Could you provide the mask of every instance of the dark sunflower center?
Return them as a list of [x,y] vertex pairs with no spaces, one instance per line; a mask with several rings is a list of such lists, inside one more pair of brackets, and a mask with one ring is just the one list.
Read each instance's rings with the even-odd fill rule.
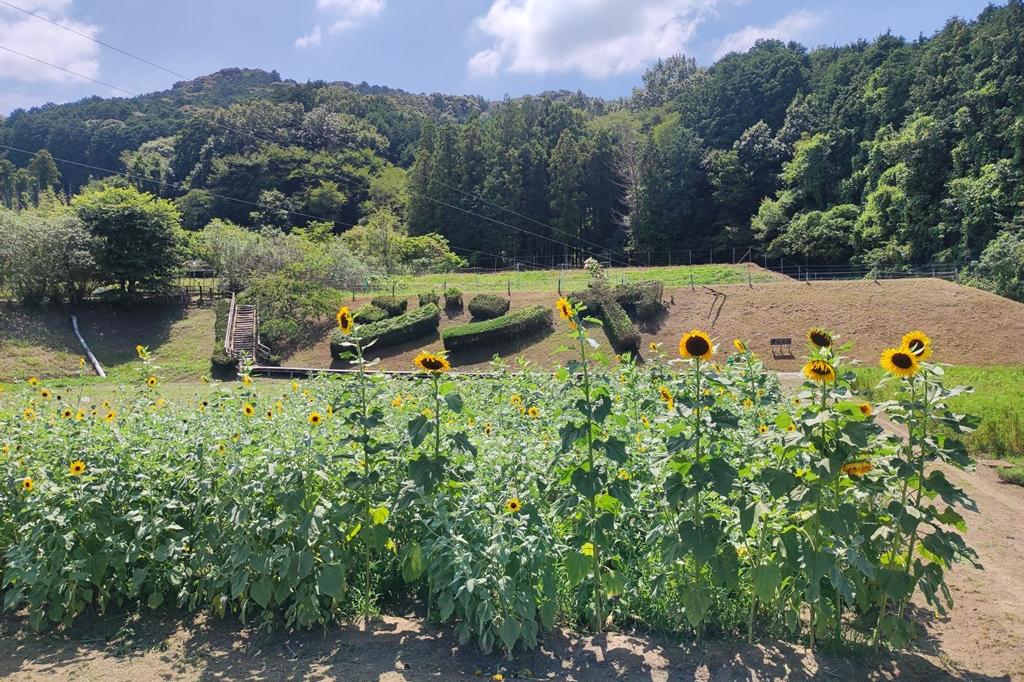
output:
[[828,376],[830,373],[830,369],[827,365],[823,364],[819,364],[812,367],[812,371],[816,374],[820,376]]
[[918,339],[913,339],[908,345],[910,351],[915,355],[919,355],[924,349],[924,342]]
[[710,350],[710,346],[707,340],[698,336],[690,336],[685,343],[685,348],[690,355],[697,356],[703,356]]
[[833,341],[830,336],[822,332],[811,332],[811,339],[812,343],[819,347],[829,347]]
[[440,359],[431,357],[422,359],[422,366],[426,369],[433,371],[441,369],[443,365]]
[[908,353],[895,353],[891,358],[893,365],[900,369],[906,370],[913,366],[913,359]]
[[346,328],[349,324],[349,318],[347,314],[343,314],[340,319],[341,326]]

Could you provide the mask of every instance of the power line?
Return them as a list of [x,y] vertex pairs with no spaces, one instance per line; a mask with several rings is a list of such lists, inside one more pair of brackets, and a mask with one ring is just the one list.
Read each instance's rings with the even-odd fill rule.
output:
[[143,63],[185,80],[189,80],[189,77],[123,49],[95,38],[58,22],[24,8],[11,3],[4,0],[0,0],[0,4],[28,15],[93,42]]
[[[600,255],[600,251],[610,251],[595,244],[593,245],[598,247],[599,251],[594,251],[582,248],[582,246],[575,246],[567,242],[561,241],[491,217],[455,205],[415,191],[408,188],[406,188],[407,193],[467,214],[508,228],[555,244],[559,246],[577,249],[583,254],[596,255]],[[127,94],[134,97],[139,95],[133,92],[93,78],[51,63],[21,52],[0,45],[0,49],[16,54],[22,57],[68,73]],[[247,135],[254,139],[266,142],[277,143],[272,141],[266,140],[251,132],[237,130],[217,120],[211,120],[210,122],[236,134]],[[102,171],[110,174],[128,176],[119,172],[108,169],[104,169],[79,162],[75,162],[68,160],[63,160],[64,163],[69,163]],[[95,40],[55,22],[48,22],[87,38],[105,46],[106,44]],[[240,201],[240,202],[262,207],[264,206],[242,200],[238,200],[220,195],[215,195],[211,195],[228,200]],[[177,183],[166,183],[162,182],[159,184],[181,188],[184,186]],[[553,231],[567,234],[547,225],[543,224],[538,221],[533,221],[544,226]],[[291,214],[309,217],[308,215],[297,212],[286,211]],[[344,225],[355,226],[351,224],[333,220],[329,222],[336,222]],[[0,0],[0,3],[19,9],[9,3]],[[26,12],[42,20],[47,20],[33,13]],[[151,182],[156,182],[151,179],[147,178],[142,179]],[[14,150],[26,153],[31,153],[24,150]],[[485,199],[479,197],[483,202],[490,203]],[[498,206],[504,210],[508,210],[513,213],[516,213],[508,209]],[[466,194],[470,194],[461,190],[457,190]],[[321,220],[327,220],[322,218],[315,218]],[[582,242],[586,240],[579,239]],[[445,186],[449,186],[442,182]],[[118,49],[119,52],[123,50]]]
[[75,76],[129,95],[130,96],[137,96],[135,93],[77,72],[8,47],[0,45],[0,49],[53,68]]

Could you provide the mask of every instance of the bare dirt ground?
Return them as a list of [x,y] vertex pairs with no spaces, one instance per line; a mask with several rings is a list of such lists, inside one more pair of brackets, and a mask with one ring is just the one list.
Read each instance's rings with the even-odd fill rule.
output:
[[[1024,305],[986,292],[937,279],[909,279],[901,280],[802,283],[790,280],[744,285],[665,289],[668,312],[657,324],[643,326],[642,356],[651,341],[662,343],[666,352],[673,353],[681,335],[695,327],[706,329],[725,349],[734,337],[741,338],[775,370],[798,370],[807,328],[823,325],[839,333],[842,341],[853,341],[851,357],[874,365],[882,349],[898,343],[904,332],[918,328],[931,335],[937,346],[936,361],[957,364],[1016,364],[1024,362]],[[462,369],[486,369],[495,352],[505,358],[520,357],[544,368],[563,361],[554,351],[566,341],[559,327],[555,332],[503,347],[493,347],[451,356],[454,365]],[[391,349],[378,349],[384,369],[410,369],[412,358],[422,349],[442,350],[440,338],[424,339]],[[329,340],[325,339],[287,359],[285,365],[308,367],[331,367]],[[512,310],[534,304],[553,305],[554,299],[550,293],[512,292]],[[794,359],[773,359],[769,339],[776,337],[792,337]],[[441,328],[469,321],[468,310],[457,314],[443,313]],[[596,334],[604,349],[608,348],[606,336],[599,329]]]

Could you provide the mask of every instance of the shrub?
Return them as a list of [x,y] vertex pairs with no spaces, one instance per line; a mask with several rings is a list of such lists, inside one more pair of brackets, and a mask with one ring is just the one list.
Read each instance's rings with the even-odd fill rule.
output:
[[457,350],[480,344],[493,345],[517,340],[550,326],[552,314],[550,306],[536,305],[488,320],[460,325],[444,330],[442,336],[445,348],[449,350]]
[[238,303],[256,305],[259,319],[259,333],[262,342],[268,346],[275,355],[285,356],[291,352],[322,337],[327,321],[333,321],[333,315],[343,300],[341,292],[312,282],[296,279],[285,271],[255,280],[248,289],[239,296]]
[[[430,304],[392,318],[388,318],[360,327],[359,332],[365,343],[376,342],[375,348],[382,348],[396,345],[436,333],[440,320],[440,311],[436,305]],[[348,338],[336,331],[331,338],[331,356],[337,358],[348,349],[342,345]]]
[[499,317],[507,313],[510,307],[510,303],[506,298],[494,295],[486,294],[479,294],[470,300],[468,307],[471,315],[473,319],[478,321],[487,320]]
[[584,304],[587,309],[587,313],[601,319],[604,324],[605,331],[614,350],[619,353],[628,352],[637,353],[640,343],[640,332],[636,325],[630,318],[623,306],[618,303],[610,293],[591,288],[584,291],[571,294],[571,298]]
[[440,296],[436,292],[432,291],[431,292],[421,293],[418,296],[418,302],[421,307],[428,304],[439,305]]
[[445,292],[445,307],[448,309],[459,309],[463,307],[462,292],[456,288],[448,288]]
[[655,319],[664,312],[664,306],[662,300],[664,285],[659,281],[646,281],[618,285],[612,291],[612,296],[626,311],[635,320],[648,320]]
[[365,304],[355,311],[354,316],[357,321],[361,324],[369,324],[374,323],[389,317],[388,313],[384,310],[372,304]]
[[1017,465],[1019,466],[1001,467],[997,469],[998,476],[1002,481],[1013,484],[1024,486],[1024,465]]
[[381,297],[374,297],[371,302],[374,306],[386,312],[388,317],[396,317],[406,312],[409,300],[395,297]]
[[227,322],[230,306],[230,300],[222,299],[216,302],[214,306],[215,319],[214,332],[214,349],[211,358],[211,373],[217,378],[234,377],[237,373],[237,360],[227,355],[224,349],[224,343],[227,330]]

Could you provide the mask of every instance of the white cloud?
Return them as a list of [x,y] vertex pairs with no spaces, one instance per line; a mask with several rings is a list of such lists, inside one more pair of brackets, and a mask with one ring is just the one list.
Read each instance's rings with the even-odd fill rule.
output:
[[[339,18],[327,26],[327,34],[333,34],[355,28],[363,23],[380,15],[386,7],[386,0],[316,0],[316,9],[323,12]],[[324,31],[322,26],[317,24],[309,33],[296,39],[295,48],[313,48],[321,45]]]
[[740,30],[728,35],[720,42],[715,54],[716,59],[730,52],[742,52],[751,47],[757,40],[772,38],[782,40],[795,40],[808,30],[818,25],[822,19],[820,14],[805,10],[797,10],[787,15],[774,24],[767,26],[747,26]]
[[[93,78],[99,75],[99,45],[47,23],[0,5],[0,44],[9,48]],[[0,77],[27,82],[81,83],[86,82],[70,74],[6,51],[0,51]],[[40,14],[90,37],[97,37],[100,27],[74,21],[65,15],[71,8],[71,0],[32,0],[19,3],[21,7]]]
[[521,0],[493,0],[488,13],[475,21],[475,29],[493,39],[493,44],[469,58],[468,67],[473,75],[493,75],[501,71],[529,74],[574,71],[596,78],[637,70],[651,60],[681,51],[701,23],[712,11],[719,0]]

